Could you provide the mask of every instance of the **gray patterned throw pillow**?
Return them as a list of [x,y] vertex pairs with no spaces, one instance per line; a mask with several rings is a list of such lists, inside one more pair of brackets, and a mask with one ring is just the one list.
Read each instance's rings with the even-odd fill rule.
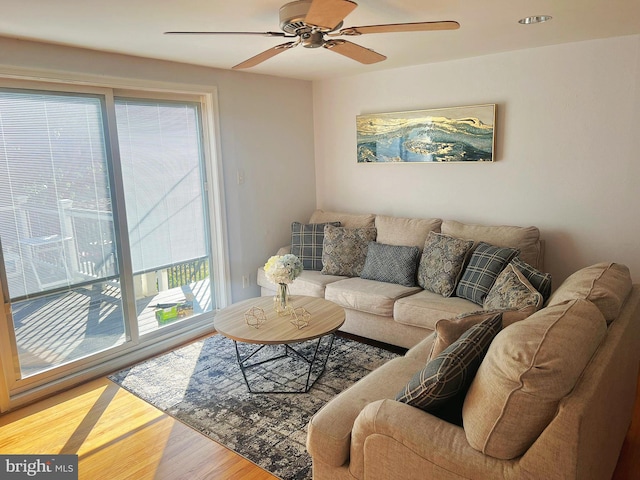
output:
[[340,222],[306,224],[302,224],[298,222],[293,222],[291,226],[291,254],[295,255],[302,261],[304,270],[313,270],[318,271],[322,270],[322,256],[324,236],[324,225],[329,224],[335,226],[340,226]]
[[341,275],[353,277],[360,276],[365,263],[369,243],[375,241],[377,228],[353,228],[335,227],[331,225],[325,225],[324,232],[323,252],[322,257],[323,267],[321,273],[331,275]]
[[416,276],[417,262],[420,251],[418,247],[414,246],[400,246],[390,245],[374,242],[369,243],[364,267],[360,275],[361,278],[390,283],[398,284],[409,287],[415,286],[416,282]]
[[475,243],[471,240],[465,240],[429,231],[424,247],[418,270],[418,284],[422,288],[447,297],[451,296],[455,290],[466,258]]
[[464,394],[469,387],[493,339],[502,329],[501,313],[499,313],[472,327],[457,340],[426,365],[423,369],[416,373],[402,391],[397,394],[396,400],[403,402],[430,412],[436,411],[443,406],[449,400],[460,394]]

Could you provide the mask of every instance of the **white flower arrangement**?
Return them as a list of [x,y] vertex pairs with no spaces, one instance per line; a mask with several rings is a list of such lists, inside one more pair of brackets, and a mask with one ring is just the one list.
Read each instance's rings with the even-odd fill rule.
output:
[[264,268],[267,279],[274,284],[290,284],[299,276],[303,269],[302,263],[298,257],[292,254],[287,254],[280,256],[276,255],[269,258],[267,262],[265,263]]

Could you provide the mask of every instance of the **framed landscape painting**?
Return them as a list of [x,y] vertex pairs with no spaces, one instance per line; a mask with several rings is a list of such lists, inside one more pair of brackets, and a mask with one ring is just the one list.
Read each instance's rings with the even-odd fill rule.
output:
[[472,162],[492,162],[495,142],[494,131],[496,105],[493,104],[390,113],[360,115],[356,116],[357,134],[357,163],[400,163],[417,162],[421,163]]

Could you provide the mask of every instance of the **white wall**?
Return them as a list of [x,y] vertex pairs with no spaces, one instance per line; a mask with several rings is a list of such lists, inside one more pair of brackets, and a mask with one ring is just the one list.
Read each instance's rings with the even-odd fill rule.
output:
[[[601,261],[616,261],[630,266],[635,282],[640,281],[640,157],[638,153],[640,101],[640,35],[561,45],[314,82],[314,105],[317,203],[319,208],[408,216],[449,218],[472,223],[538,226],[546,243],[545,267],[553,275],[556,286],[577,268]],[[355,116],[359,114],[413,110],[487,103],[497,103],[496,162],[484,164],[356,164]]]
[[[219,100],[221,150],[228,226],[229,259],[233,301],[257,295],[256,269],[281,246],[290,241],[290,224],[293,219],[306,219],[315,207],[315,192],[311,82],[214,69],[38,43],[0,38],[0,75],[18,69],[44,71],[47,77],[89,78],[109,83],[109,77],[133,81],[142,85],[154,82],[168,82],[207,88],[216,86]],[[242,289],[242,275],[250,276],[251,287]],[[240,168],[244,173],[244,183],[238,184],[237,173]]]

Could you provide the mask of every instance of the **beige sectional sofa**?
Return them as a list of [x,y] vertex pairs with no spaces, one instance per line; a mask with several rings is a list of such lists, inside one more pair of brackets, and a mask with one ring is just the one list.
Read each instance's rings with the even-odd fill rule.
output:
[[[438,320],[481,309],[479,305],[466,299],[454,296],[446,297],[415,286],[411,287],[355,277],[325,275],[319,271],[305,270],[289,287],[291,295],[306,295],[323,297],[345,308],[346,318],[342,331],[382,342],[407,348],[412,347],[432,333]],[[451,220],[408,218],[369,214],[355,214],[317,210],[309,218],[309,224],[340,222],[342,227],[349,228],[375,227],[377,231],[376,241],[383,244],[423,247],[430,231],[503,247],[512,247],[520,251],[519,257],[533,267],[543,271],[544,244],[537,227],[493,226],[471,225]],[[263,295],[275,295],[275,285],[268,281],[262,267],[257,271],[257,281]],[[279,255],[290,252],[290,245],[280,249]]]
[[610,479],[632,416],[640,356],[640,285],[632,285],[628,269],[619,264],[601,263],[576,272],[555,291],[545,307],[527,318],[505,327],[493,340],[464,398],[461,425],[451,424],[435,415],[396,400],[398,393],[425,366],[435,335],[428,336],[406,354],[383,365],[327,403],[312,419],[309,425],[307,448],[313,459],[314,480],[363,479],[373,480],[448,479]]
[[[581,269],[563,282],[539,310],[512,323],[502,314],[502,328],[484,350],[479,367],[459,396],[460,422],[446,421],[440,412],[409,405],[401,395],[431,361],[433,347],[443,340],[441,324],[458,322],[457,315],[482,309],[478,304],[457,296],[445,297],[427,290],[354,277],[325,275],[318,271],[305,271],[290,287],[291,293],[325,297],[345,307],[346,319],[343,331],[411,349],[404,355],[386,363],[328,402],[310,421],[306,446],[313,460],[314,480],[365,479],[371,480],[452,479],[610,479],[632,416],[640,358],[640,285],[633,285],[628,268],[617,263],[601,263]],[[385,244],[422,246],[431,231],[465,239],[518,249],[520,258],[542,272],[544,244],[536,227],[481,226],[440,219],[414,219],[374,215],[355,215],[317,210],[311,217],[309,224],[339,221],[346,228],[377,227],[377,241]],[[257,276],[263,295],[273,295],[273,288],[260,268]],[[287,246],[277,253],[288,253]]]

